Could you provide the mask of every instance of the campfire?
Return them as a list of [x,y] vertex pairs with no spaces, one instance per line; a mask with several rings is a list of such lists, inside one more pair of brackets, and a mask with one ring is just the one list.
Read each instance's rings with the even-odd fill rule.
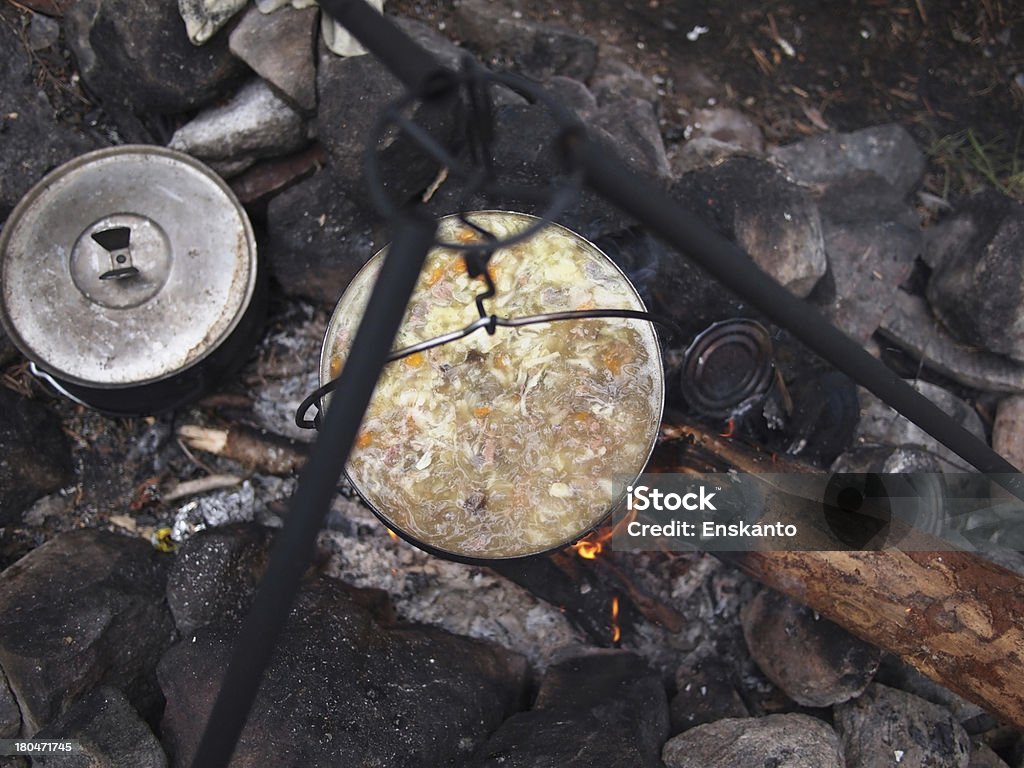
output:
[[[620,48],[479,0],[410,15],[408,4],[368,12],[353,2],[146,2],[30,0],[0,7],[0,45],[17,101],[0,119],[22,171],[4,176],[0,239],[0,411],[0,744],[19,765],[42,749],[72,750],[107,765],[590,765],[669,766],[777,764],[799,754],[807,765],[909,764],[962,766],[1020,759],[1024,715],[1019,662],[1024,652],[1024,541],[1011,469],[1024,455],[1016,436],[1024,377],[1015,301],[987,302],[1018,275],[1021,205],[1001,192],[960,199],[937,199],[918,141],[897,123],[837,134],[815,108],[804,140],[779,142],[739,112],[707,103],[666,118],[670,83],[635,70]],[[713,547],[666,536],[637,542],[632,526],[668,523],[630,505],[626,488],[641,482],[675,491],[692,481],[712,510],[676,507],[675,522],[734,512],[731,489],[767,494],[743,512],[800,525],[800,545]],[[496,229],[467,211],[514,211],[598,251],[609,267],[555,261],[517,272]],[[395,276],[420,274],[432,301],[409,312],[416,330],[359,358],[359,318],[373,316],[379,329],[407,303]],[[386,300],[339,323],[330,316],[348,286],[378,291],[358,270],[385,245]],[[769,15],[753,60],[767,77],[805,41],[788,19]],[[514,527],[498,547],[485,513],[541,521],[586,490],[602,505],[560,527]],[[432,480],[438,496],[457,494],[459,523],[479,524],[465,540],[443,538],[453,510],[418,519]],[[510,452],[508,416],[543,416],[546,446]],[[665,404],[661,418],[635,413],[660,349]],[[399,374],[377,388],[405,408],[390,423],[369,403],[380,366]],[[464,421],[429,449],[421,428],[460,408]],[[237,257],[212,271],[174,272],[207,248]],[[558,478],[527,464],[530,449],[571,457]],[[435,220],[458,228],[449,253],[427,256]],[[214,309],[219,290],[235,302],[200,330],[188,301]],[[518,349],[508,338],[538,339],[557,326],[558,349]],[[168,333],[180,325],[198,333],[173,361]],[[718,32],[712,22],[677,31],[693,47]],[[526,468],[539,479],[516,497],[507,478]],[[143,169],[175,176],[184,193],[163,178],[134,188]],[[886,477],[910,478],[911,491],[876,492]],[[489,371],[508,386],[471,398]],[[107,325],[121,325],[125,353],[104,342]],[[162,316],[146,317],[149,305],[181,289]],[[39,110],[38,77],[61,106]],[[79,181],[98,160],[128,163]],[[452,325],[431,324],[431,308],[458,316]],[[630,428],[636,418],[652,421],[647,443]],[[79,333],[55,360],[50,342]],[[849,543],[848,520],[872,536]],[[51,307],[73,297],[77,315]],[[448,386],[435,405],[417,401]]]

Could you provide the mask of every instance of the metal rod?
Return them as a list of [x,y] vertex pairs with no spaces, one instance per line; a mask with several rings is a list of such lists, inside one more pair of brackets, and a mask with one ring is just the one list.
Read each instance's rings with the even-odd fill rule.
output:
[[[795,297],[758,267],[749,255],[680,206],[667,194],[640,177],[606,149],[585,139],[570,149],[584,166],[587,184],[677,250],[685,254],[742,299],[750,303],[777,325],[786,329],[812,350],[982,472],[1007,475],[1019,473],[1015,467],[955,421],[891,370],[835,327],[814,308]],[[1019,497],[1023,487],[1019,478],[993,478]]]
[[451,70],[440,63],[434,56],[411,39],[405,32],[363,0],[321,0],[320,7],[350,32],[362,46],[380,61],[413,93],[423,93],[431,82],[447,74],[451,74]]
[[267,570],[260,583],[254,602],[240,629],[232,656],[192,764],[192,768],[222,768],[228,764],[280,635],[285,626],[302,577],[312,558],[315,542],[376,383],[391,348],[426,255],[433,242],[436,223],[423,215],[406,214],[394,222],[393,241],[389,248],[352,345],[334,399],[335,406],[326,413],[324,427],[299,478],[282,530],[276,535]]

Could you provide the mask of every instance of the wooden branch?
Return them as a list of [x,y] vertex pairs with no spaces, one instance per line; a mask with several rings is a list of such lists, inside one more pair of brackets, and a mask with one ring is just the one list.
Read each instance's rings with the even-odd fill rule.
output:
[[194,425],[184,425],[179,430],[179,435],[185,444],[190,448],[223,456],[237,461],[248,468],[276,475],[289,475],[295,473],[305,461],[308,451],[308,446],[272,433],[262,432],[240,424],[232,424],[226,429],[216,429]]
[[[862,639],[898,655],[930,678],[1018,727],[1024,727],[1024,578],[969,552],[888,551],[786,551],[729,553],[725,558],[769,586],[814,609]],[[703,473],[709,463],[744,472],[821,472],[794,460],[766,454],[692,426],[681,425],[664,428],[665,441],[656,451],[651,471],[692,472],[691,464],[697,464]]]

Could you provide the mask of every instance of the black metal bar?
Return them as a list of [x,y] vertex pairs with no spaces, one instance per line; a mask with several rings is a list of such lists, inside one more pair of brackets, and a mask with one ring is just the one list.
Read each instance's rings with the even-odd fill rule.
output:
[[379,13],[363,0],[321,0],[320,7],[343,26],[372,54],[379,60],[413,93],[423,93],[429,84],[440,76],[451,73],[450,69],[444,66],[430,53],[416,43],[394,23]]
[[344,367],[334,399],[335,406],[326,413],[324,427],[300,476],[283,529],[276,535],[266,573],[262,579],[252,607],[240,629],[232,656],[192,764],[192,768],[222,768],[228,764],[280,635],[285,626],[302,576],[312,558],[314,545],[377,380],[387,358],[426,255],[433,242],[436,223],[422,215],[407,214],[394,221],[393,241],[385,258]]
[[[839,330],[811,306],[796,298],[755,264],[748,254],[677,204],[669,195],[640,177],[604,148],[584,139],[569,150],[576,153],[585,170],[585,180],[591,187],[677,250],[685,254],[740,297],[758,309],[775,324],[788,330],[809,348],[877,396],[980,471],[995,474],[1014,474],[1019,471],[988,446],[961,426],[887,367]],[[1019,496],[1022,490],[1018,485],[1007,489]]]

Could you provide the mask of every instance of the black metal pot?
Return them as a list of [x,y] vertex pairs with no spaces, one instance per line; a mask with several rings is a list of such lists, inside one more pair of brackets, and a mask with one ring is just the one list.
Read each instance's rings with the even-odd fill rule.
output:
[[80,403],[117,415],[137,415],[164,411],[196,399],[245,360],[262,327],[267,302],[265,278],[258,268],[255,239],[249,219],[228,186],[209,169],[187,155],[155,146],[121,146],[88,153],[52,171],[27,193],[12,213],[0,239],[0,320],[12,341],[32,363],[32,371],[62,393]]

